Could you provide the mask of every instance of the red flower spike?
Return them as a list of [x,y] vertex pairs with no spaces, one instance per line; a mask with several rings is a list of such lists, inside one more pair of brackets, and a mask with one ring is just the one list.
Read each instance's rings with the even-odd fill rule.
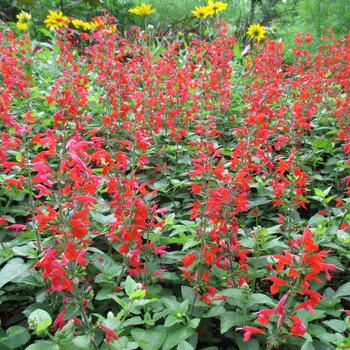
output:
[[309,229],[309,227],[306,227],[303,234],[303,247],[306,252],[313,252],[318,250],[319,248],[319,247],[314,241],[312,238],[312,234]]
[[194,253],[191,253],[186,255],[180,260],[182,260],[185,268],[187,268],[193,264],[197,257],[198,256]]

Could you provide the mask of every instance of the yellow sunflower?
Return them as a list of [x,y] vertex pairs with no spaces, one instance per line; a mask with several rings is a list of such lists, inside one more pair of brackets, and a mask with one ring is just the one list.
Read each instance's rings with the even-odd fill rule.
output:
[[22,31],[28,30],[29,26],[28,27],[28,23],[18,22],[17,21],[16,26],[19,30],[24,30]]
[[58,12],[50,10],[44,22],[47,28],[52,29],[57,29],[63,27],[68,27],[69,23],[69,19],[66,15],[65,17],[61,11]]
[[77,29],[90,30],[92,27],[92,25],[88,22],[83,21],[79,19],[73,19],[72,22],[73,26]]
[[16,17],[19,23],[26,23],[30,21],[32,17],[31,14],[27,13],[28,12],[21,11],[20,13],[16,15]]
[[252,39],[256,39],[259,43],[260,41],[260,40],[265,38],[266,36],[266,32],[265,27],[259,24],[253,24],[248,27],[247,33]]
[[211,14],[209,6],[197,6],[192,12],[193,15],[198,18],[203,19],[207,17]]
[[210,13],[211,14],[217,14],[222,11],[227,9],[228,4],[224,2],[220,1],[216,1],[208,0],[208,6],[207,6]]
[[147,16],[155,12],[157,10],[153,8],[152,9],[152,5],[147,4],[143,2],[140,5],[129,9],[128,12],[134,14],[138,16]]
[[28,22],[30,21],[32,17],[29,13],[22,11],[20,13],[16,15],[16,18],[18,19],[18,23],[17,21],[16,25],[19,30],[24,30],[22,31],[28,30],[29,26]]

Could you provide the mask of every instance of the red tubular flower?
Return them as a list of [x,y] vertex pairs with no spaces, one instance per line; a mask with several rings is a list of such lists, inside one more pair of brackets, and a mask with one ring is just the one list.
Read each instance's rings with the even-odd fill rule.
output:
[[58,327],[59,331],[60,330],[64,327],[65,323],[64,321],[64,317],[67,311],[68,310],[63,310],[63,311],[59,313],[55,320],[53,324],[53,327]]
[[310,297],[309,299],[299,304],[295,307],[295,310],[303,309],[304,308],[308,310],[309,312],[313,314],[314,312],[314,307],[318,304],[322,297],[318,292],[308,289],[303,291],[303,294],[309,295]]
[[278,320],[278,325],[281,325],[283,321],[284,315],[285,317],[285,308],[284,306],[289,295],[289,293],[286,293],[281,299],[273,310],[268,309],[260,310],[258,313],[258,317],[257,321],[258,321],[260,325],[265,326],[270,322],[270,317],[275,314],[279,314],[280,316]]
[[239,330],[243,330],[245,332],[244,335],[243,340],[246,342],[248,342],[251,338],[253,334],[266,334],[260,329],[255,327],[245,326],[241,328],[236,328],[237,332]]
[[121,246],[120,246],[118,250],[119,252],[119,253],[123,254],[127,254],[129,251],[128,245],[127,242],[123,242]]
[[277,270],[278,272],[282,271],[285,267],[286,265],[290,265],[293,261],[293,258],[291,254],[286,250],[283,251],[284,255],[278,254],[274,255],[274,259],[275,257],[279,261],[277,265]]
[[303,336],[306,332],[306,328],[301,319],[295,315],[292,315],[291,318],[293,323],[291,328],[290,329],[291,333],[295,336]]
[[66,258],[70,261],[74,261],[82,265],[83,266],[87,266],[87,260],[85,259],[86,249],[79,251],[76,250],[72,241],[69,241],[66,247],[66,250],[64,254]]
[[306,252],[313,252],[318,250],[319,248],[319,247],[314,241],[312,238],[312,234],[309,229],[309,227],[306,227],[303,234],[303,247]]
[[270,321],[270,317],[274,314],[275,314],[275,310],[267,309],[263,309],[258,312],[258,316],[257,320],[260,325],[262,326],[266,326]]
[[270,291],[272,295],[277,294],[279,291],[279,287],[287,285],[287,281],[281,278],[273,276],[270,277],[265,279],[270,280],[273,282],[273,283],[270,288]]
[[186,255],[182,258],[183,264],[184,262],[184,267],[186,268],[192,265],[197,257],[198,256],[194,253],[191,253]]
[[99,328],[106,334],[106,343],[109,344],[112,339],[117,340],[119,339],[118,335],[111,329],[101,324],[98,324]]

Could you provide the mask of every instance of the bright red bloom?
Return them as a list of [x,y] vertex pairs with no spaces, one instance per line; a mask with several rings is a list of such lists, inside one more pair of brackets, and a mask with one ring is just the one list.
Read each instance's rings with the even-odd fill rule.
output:
[[283,286],[287,285],[287,281],[281,278],[273,276],[270,277],[265,279],[270,280],[273,282],[273,283],[270,288],[270,291],[272,295],[277,294],[279,292],[279,288],[282,286]]
[[183,264],[184,262],[184,267],[186,268],[192,265],[197,257],[198,256],[194,253],[191,253],[186,255],[182,258]]
[[301,319],[295,315],[292,315],[291,318],[293,323],[291,328],[290,329],[291,333],[295,336],[303,336],[306,332],[306,328]]
[[106,334],[106,343],[108,344],[110,343],[112,339],[117,340],[119,339],[118,335],[111,329],[101,324],[98,324],[99,328]]
[[275,314],[275,310],[269,309],[263,309],[258,312],[258,316],[257,320],[260,325],[262,326],[266,326],[270,321],[270,317],[274,314]]
[[243,330],[245,332],[244,335],[243,340],[246,342],[248,342],[251,338],[253,334],[266,334],[260,329],[255,327],[245,326],[241,328],[236,328],[236,330]]
[[286,265],[290,265],[293,261],[293,258],[291,254],[286,250],[283,251],[284,255],[278,254],[274,255],[274,258],[278,259],[279,261],[277,265],[277,270],[278,272],[283,270],[284,269]]
[[318,250],[319,248],[319,247],[314,241],[312,238],[312,234],[309,229],[309,227],[306,227],[303,234],[303,247],[306,252],[313,252]]
[[118,251],[122,254],[126,254],[130,251],[129,250],[127,242],[123,242],[121,246],[119,247]]
[[64,321],[64,317],[67,311],[68,310],[64,310],[60,312],[56,318],[53,324],[53,327],[58,327],[59,331],[60,330],[64,327],[65,323]]
[[304,290],[302,294],[305,294],[310,296],[311,297],[307,300],[299,304],[295,307],[295,310],[299,310],[304,308],[308,310],[309,312],[313,314],[314,312],[314,307],[318,304],[322,297],[318,292],[308,289],[306,290]]
[[70,261],[74,261],[82,265],[83,266],[87,266],[87,260],[85,259],[86,249],[79,251],[78,251],[75,249],[73,241],[69,241],[66,247],[66,252],[65,250],[64,256]]

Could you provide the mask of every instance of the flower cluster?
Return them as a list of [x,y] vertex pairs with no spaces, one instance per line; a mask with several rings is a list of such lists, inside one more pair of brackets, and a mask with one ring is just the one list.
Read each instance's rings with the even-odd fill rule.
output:
[[47,28],[51,30],[56,30],[60,28],[68,28],[71,24],[75,30],[86,31],[96,30],[107,29],[115,33],[117,29],[115,23],[114,25],[114,20],[110,21],[110,17],[101,16],[93,18],[90,22],[75,18],[71,18],[64,16],[61,11],[58,12],[50,10],[44,22]]
[[211,15],[216,15],[222,11],[226,10],[228,5],[227,3],[220,1],[216,1],[208,0],[208,4],[205,6],[197,6],[192,12],[192,14],[196,17],[201,19],[206,18]]

